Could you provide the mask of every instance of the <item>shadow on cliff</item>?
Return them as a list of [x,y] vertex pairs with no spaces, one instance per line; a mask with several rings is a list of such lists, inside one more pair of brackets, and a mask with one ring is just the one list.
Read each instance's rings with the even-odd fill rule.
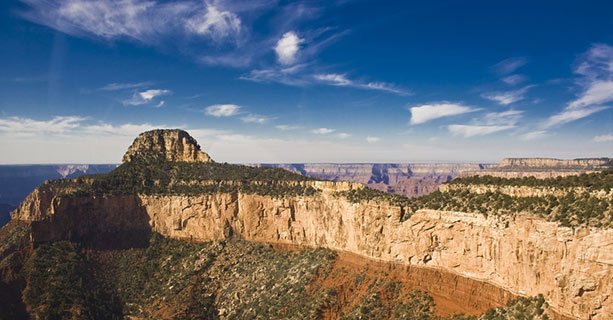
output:
[[120,197],[99,198],[93,197],[72,199],[65,201],[57,208],[55,214],[48,216],[45,220],[32,222],[31,241],[34,246],[47,242],[65,240],[76,242],[85,247],[101,250],[110,250],[148,247],[152,229],[149,223],[150,219],[138,196],[122,196]]

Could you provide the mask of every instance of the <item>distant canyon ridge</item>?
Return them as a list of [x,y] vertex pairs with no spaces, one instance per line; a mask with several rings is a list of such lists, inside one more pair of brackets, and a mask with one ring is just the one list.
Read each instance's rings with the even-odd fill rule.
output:
[[486,175],[505,178],[516,178],[530,176],[538,178],[545,178],[574,175],[599,171],[613,167],[613,158],[593,158],[566,160],[547,158],[505,158],[499,164],[487,163],[382,163],[378,164],[368,163],[344,164],[329,163],[313,164],[300,163],[294,164],[253,164],[259,166],[282,168],[306,176],[321,180],[344,181],[361,183],[370,188],[411,197],[418,197],[438,190],[438,186],[459,176],[463,177],[479,175]]
[[[459,177],[486,175],[509,178],[532,176],[539,178],[574,175],[598,171],[613,167],[613,158],[593,158],[566,160],[547,158],[505,158],[499,164],[489,163],[337,163],[250,164],[250,166],[282,168],[302,175],[321,180],[356,182],[363,184],[370,188],[411,197],[418,197],[438,190],[439,185]],[[116,168],[117,164],[60,164],[56,165],[0,165],[0,227],[9,221],[9,213],[37,186],[49,179],[73,178],[86,174],[106,173]]]

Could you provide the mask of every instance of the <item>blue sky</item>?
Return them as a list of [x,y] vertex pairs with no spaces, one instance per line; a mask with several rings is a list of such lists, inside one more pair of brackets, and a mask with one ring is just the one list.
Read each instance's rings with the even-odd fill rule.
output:
[[153,128],[181,127],[192,133],[215,160],[231,162],[488,162],[514,156],[580,157],[613,156],[613,6],[610,1],[510,1],[324,1],[294,2],[272,1],[156,1],[152,0],[48,1],[3,1],[0,5],[0,145],[0,163],[116,163],[137,133]]

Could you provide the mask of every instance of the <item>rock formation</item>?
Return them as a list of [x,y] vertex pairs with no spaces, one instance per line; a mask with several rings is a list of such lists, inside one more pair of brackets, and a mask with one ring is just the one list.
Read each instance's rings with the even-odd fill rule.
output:
[[416,197],[428,194],[437,190],[438,186],[455,178],[464,172],[469,172],[479,171],[490,166],[489,164],[469,163],[390,163],[374,164],[370,163],[352,164],[322,163],[320,164],[257,164],[253,166],[261,166],[281,168],[312,178],[335,181],[347,181],[361,183],[372,189],[403,195],[409,197]]
[[[355,203],[339,195],[339,191],[362,188],[359,184],[313,181],[300,181],[319,191],[313,195],[275,196],[253,194],[240,191],[193,195],[143,194],[96,196],[63,195],[43,186],[32,193],[13,214],[13,219],[30,223],[32,228],[31,238],[35,243],[64,239],[100,242],[129,239],[136,241],[152,231],[173,238],[207,241],[235,237],[252,241],[313,247],[322,247],[354,253],[369,258],[417,267],[430,268],[493,284],[514,294],[528,296],[543,294],[553,310],[564,316],[583,319],[611,319],[613,312],[613,230],[583,227],[574,230],[534,216],[522,215],[500,217],[460,212],[421,210],[411,214],[406,208],[383,201],[363,201]],[[171,161],[211,161],[208,155],[200,151],[195,141],[182,131],[157,130],[141,134],[127,152],[124,161],[132,161],[137,157],[156,153]]]
[[476,176],[492,176],[504,178],[511,178],[534,177],[540,179],[580,175],[581,174],[597,172],[609,168],[613,168],[613,159],[609,158],[593,158],[565,160],[550,158],[505,158],[497,165],[489,166],[483,170],[471,170],[465,171],[460,174],[461,177]]
[[128,162],[138,158],[147,158],[153,156],[160,157],[168,161],[195,162],[213,162],[208,154],[202,151],[196,140],[183,130],[175,129],[160,129],[158,130],[153,130],[142,133],[136,138],[126,153],[123,158],[123,162]]

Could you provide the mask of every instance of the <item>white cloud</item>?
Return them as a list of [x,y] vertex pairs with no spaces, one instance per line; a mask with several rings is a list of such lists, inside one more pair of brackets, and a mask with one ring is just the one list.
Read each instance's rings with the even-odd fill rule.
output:
[[485,93],[481,95],[483,98],[494,101],[502,105],[508,105],[524,99],[524,95],[529,89],[534,86],[527,86],[520,89],[503,92],[499,92]]
[[326,135],[324,134],[329,134],[335,131],[335,129],[332,129],[323,127],[321,128],[313,129],[311,132],[315,134]]
[[276,125],[275,128],[276,128],[283,131],[294,130],[296,130],[300,128],[299,126],[286,125],[284,124],[282,125]]
[[[171,94],[171,90],[159,89],[151,89],[139,92],[136,92],[130,99],[122,101],[124,105],[130,105],[134,106],[146,104],[161,96]],[[162,101],[156,106],[160,107],[165,103]]]
[[324,74],[315,74],[313,77],[316,81],[327,84],[337,86],[343,86],[369,90],[374,90],[383,91],[400,95],[404,96],[412,94],[407,90],[400,88],[395,85],[389,83],[383,82],[363,82],[349,79],[346,74],[330,73]]
[[147,81],[148,82],[128,83],[111,83],[99,88],[99,90],[104,91],[117,91],[131,89],[136,89],[153,85],[155,83],[151,82]]
[[[580,108],[592,105],[596,105],[606,103],[613,101],[613,80],[609,80],[607,81],[595,81],[589,84],[589,85],[581,95],[575,100],[568,104],[568,109],[573,109]],[[613,57],[612,62],[613,64]]]
[[579,60],[574,72],[580,76],[576,81],[583,89],[576,99],[570,101],[563,110],[551,116],[541,124],[543,128],[548,128],[560,125],[586,117],[609,108],[610,107],[602,105],[613,101],[613,47],[602,44],[596,44],[591,47]]
[[208,115],[216,117],[227,117],[234,116],[238,114],[239,114],[241,107],[237,105],[233,104],[214,104],[216,105],[212,105],[205,108],[205,113]]
[[510,75],[502,78],[501,80],[505,83],[509,85],[515,85],[525,81],[526,79],[526,77],[522,75],[514,74],[515,75]]
[[345,74],[339,74],[331,73],[329,74],[317,74],[313,77],[319,81],[326,82],[332,85],[343,86],[348,86],[353,84],[353,82],[347,78]]
[[14,117],[0,118],[0,133],[7,134],[13,134],[21,136],[29,136],[51,134],[62,134],[67,132],[80,126],[81,123],[88,118],[77,116],[56,116],[49,120],[37,120],[29,118]]
[[51,1],[21,0],[30,8],[21,13],[24,18],[68,34],[79,36],[91,36],[111,40],[122,38],[130,39],[149,44],[156,44],[159,40],[177,34],[185,36],[204,35],[214,40],[219,40],[225,38],[234,38],[240,33],[241,19],[234,13],[222,10],[218,7],[205,1],[191,1],[159,2],[147,0],[99,0],[95,1],[81,0]]
[[366,139],[367,142],[370,143],[375,143],[380,141],[381,139],[379,137],[371,136],[367,136]]
[[613,142],[613,134],[607,134],[603,135],[594,136],[593,141],[598,142]]
[[515,128],[522,116],[523,111],[515,110],[511,109],[503,112],[492,112],[485,114],[482,118],[475,120],[473,124],[461,125],[456,124],[447,126],[448,131],[454,135],[463,136],[467,138],[475,136],[481,136]]
[[298,64],[288,67],[279,68],[261,69],[252,70],[247,74],[243,75],[238,79],[262,83],[269,83],[274,82],[294,86],[303,86],[309,84],[309,82],[300,72],[306,66],[303,64]]
[[339,132],[337,136],[341,139],[346,139],[352,136],[351,134],[343,132],[340,133]]
[[213,39],[217,41],[231,36],[235,37],[241,32],[241,19],[234,13],[227,11],[223,11],[214,6],[209,4],[204,8],[203,12],[194,15],[186,21],[186,28],[191,31],[197,34],[210,36]]
[[514,128],[516,127],[513,125],[448,125],[448,131],[454,135],[458,135],[463,136],[467,138],[475,136],[481,136],[490,134]]
[[454,103],[439,103],[435,104],[428,104],[412,107],[410,109],[411,116],[410,123],[413,124],[421,124],[435,119],[468,113],[473,112],[478,110],[478,109]]
[[274,49],[277,55],[278,60],[281,64],[285,65],[289,65],[295,63],[300,49],[300,45],[304,42],[304,39],[300,38],[295,32],[291,31],[285,33],[278,41]]
[[533,140],[542,138],[548,135],[546,130],[535,130],[537,131],[533,131],[522,134],[521,137],[522,140]]
[[578,109],[569,109],[567,108],[560,112],[550,117],[543,123],[542,128],[549,128],[560,125],[577,120],[587,117],[595,113],[608,109],[608,107],[602,106],[597,106],[593,107],[586,107]]
[[259,115],[254,114],[250,114],[241,118],[242,121],[246,123],[254,123],[263,124],[269,121],[270,119],[270,117]]
[[503,112],[493,112],[485,114],[481,122],[486,125],[514,125],[518,123],[520,118],[522,117],[523,111],[511,109]]
[[523,57],[516,57],[512,58],[509,58],[502,61],[493,66],[492,68],[494,72],[500,75],[504,75],[512,73],[516,70],[521,67],[527,63],[527,59]]

